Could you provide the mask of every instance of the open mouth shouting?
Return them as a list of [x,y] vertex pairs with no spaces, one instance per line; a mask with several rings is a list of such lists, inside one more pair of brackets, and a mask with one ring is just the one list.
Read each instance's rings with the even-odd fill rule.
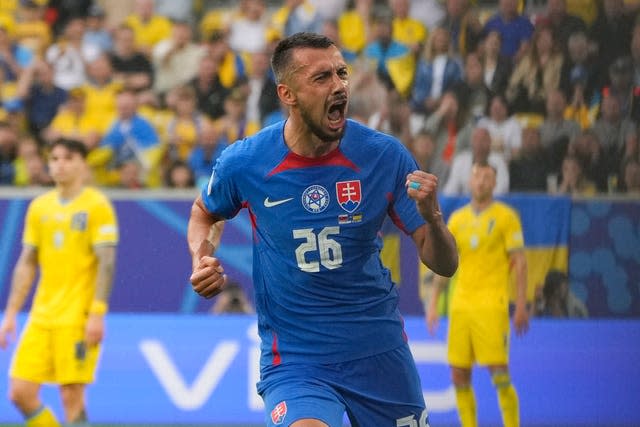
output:
[[328,111],[327,115],[330,129],[334,131],[339,131],[344,127],[346,119],[346,113],[347,101],[346,96],[335,101],[329,105]]

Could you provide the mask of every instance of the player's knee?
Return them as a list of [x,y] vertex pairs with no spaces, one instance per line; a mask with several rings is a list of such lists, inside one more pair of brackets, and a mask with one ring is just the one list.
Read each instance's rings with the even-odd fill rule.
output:
[[37,395],[30,390],[26,388],[15,385],[10,385],[8,392],[8,398],[10,402],[24,414],[28,414],[34,411],[39,405],[38,399]]
[[511,385],[511,380],[510,375],[508,371],[496,371],[492,373],[491,378],[494,387],[498,389],[508,387]]
[[457,388],[462,388],[470,386],[471,378],[471,370],[458,368],[453,368],[451,371],[453,385]]

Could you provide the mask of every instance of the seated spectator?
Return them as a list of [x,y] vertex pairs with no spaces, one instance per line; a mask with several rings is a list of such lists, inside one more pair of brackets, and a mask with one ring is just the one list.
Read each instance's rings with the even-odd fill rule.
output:
[[450,165],[456,152],[466,149],[470,146],[470,138],[472,126],[466,118],[467,114],[460,106],[457,96],[454,92],[450,91],[444,94],[438,108],[427,119],[424,124],[424,128],[434,136],[436,144],[435,156],[440,159],[447,165]]
[[19,6],[17,9],[17,17],[13,31],[16,42],[28,49],[34,53],[41,53],[51,44],[52,38],[52,31],[45,19],[46,9],[43,2],[34,0],[25,0],[19,2]]
[[114,77],[122,82],[125,88],[136,90],[145,90],[152,86],[154,73],[152,65],[149,59],[145,55],[140,52],[135,44],[135,36],[132,28],[125,25],[121,25],[115,30],[113,50],[108,54],[114,71]]
[[231,49],[238,53],[249,54],[262,51],[266,48],[267,41],[266,36],[269,23],[268,18],[265,0],[243,0],[239,2],[236,13],[232,14],[228,23],[229,43]]
[[478,44],[482,37],[483,28],[479,16],[479,12],[470,0],[446,0],[446,14],[441,26],[448,29],[451,36],[452,51],[459,56],[463,57],[472,52],[476,51]]
[[511,192],[545,192],[547,189],[547,177],[551,170],[549,167],[549,158],[541,143],[540,129],[534,127],[527,127],[522,130],[522,146],[517,156],[511,159],[509,163],[509,180]]
[[115,78],[112,65],[107,54],[101,54],[94,60],[87,64],[88,80],[82,87],[86,96],[86,113],[97,123],[101,124],[99,130],[101,134],[107,131],[116,115],[116,96],[123,86],[121,81]]
[[623,178],[621,188],[624,193],[628,195],[632,195],[636,197],[640,196],[640,160],[637,158],[631,157],[626,159],[623,163],[622,170],[622,176]]
[[422,170],[428,172],[438,177],[438,182],[442,185],[445,183],[448,176],[449,166],[440,159],[435,156],[436,145],[433,136],[427,131],[422,128],[412,139],[409,148],[421,171]]
[[44,186],[51,185],[53,182],[48,173],[47,168],[38,143],[34,138],[27,137],[21,139],[18,144],[17,158],[14,163],[15,169],[14,185],[18,186]]
[[565,119],[564,114],[566,107],[566,101],[563,93],[559,90],[554,90],[549,93],[546,100],[546,113],[543,121],[540,127],[540,133],[541,145],[547,153],[551,162],[551,170],[559,171],[562,160],[566,154],[569,141],[571,141],[581,132],[580,127],[575,121],[571,120]]
[[463,71],[458,60],[453,58],[449,53],[450,49],[450,37],[448,31],[443,28],[436,28],[432,34],[424,56],[418,60],[415,76],[411,91],[411,106],[413,111],[425,114],[431,114],[437,107],[443,94],[451,89],[463,79]]
[[230,144],[238,140],[254,134],[261,128],[260,123],[247,120],[246,114],[247,106],[247,90],[246,86],[240,86],[233,89],[224,102],[225,114],[213,122],[217,132]]
[[136,94],[129,90],[124,90],[117,95],[117,118],[110,129],[105,135],[98,148],[88,157],[88,162],[94,169],[96,182],[100,185],[117,185],[120,181],[120,168],[126,163],[133,160],[137,161],[142,167],[141,178],[142,185],[149,188],[161,184],[161,177],[159,167],[163,152],[157,133],[151,123],[139,115],[137,111],[138,107]]
[[84,40],[85,42],[96,46],[105,54],[111,51],[113,46],[113,41],[111,33],[106,25],[106,12],[99,4],[94,4],[87,10],[86,25],[86,30],[84,34]]
[[491,137],[488,130],[477,126],[473,131],[471,137],[471,148],[463,150],[457,153],[453,159],[447,181],[443,188],[442,193],[449,196],[462,195],[466,195],[470,194],[469,181],[471,174],[472,167],[474,163],[487,163],[496,169],[496,185],[494,189],[494,195],[498,195],[507,193],[509,189],[509,173],[508,166],[503,156],[496,152],[491,152]]
[[509,57],[501,53],[502,37],[498,31],[491,31],[486,34],[479,47],[480,60],[482,64],[484,81],[488,88],[494,93],[504,93],[507,87],[513,68],[513,60]]
[[219,74],[219,63],[212,57],[208,55],[201,58],[196,76],[189,82],[189,86],[193,88],[197,98],[198,110],[204,113],[211,119],[216,119],[220,117],[224,114],[224,100],[231,90],[222,85]]
[[484,26],[484,33],[487,34],[492,31],[497,31],[501,36],[502,43],[500,53],[512,59],[517,60],[522,54],[527,47],[529,42],[534,32],[534,27],[529,18],[519,13],[517,0],[499,0],[498,11],[488,19]]
[[[588,115],[587,120],[591,119],[591,109],[594,96],[598,92],[604,81],[603,71],[597,68],[597,64],[593,57],[589,47],[589,41],[585,32],[575,32],[569,36],[567,44],[567,53],[561,69],[561,79],[560,88],[564,92],[566,100],[578,114],[582,108]],[[583,128],[590,126],[591,122],[583,124]]]
[[264,117],[280,108],[277,92],[277,86],[275,82],[275,77],[270,66],[269,54],[265,51],[260,52],[256,52],[251,55],[251,68],[248,75],[248,80],[247,84],[249,89],[247,103],[247,119],[253,122],[262,123]]
[[189,86],[182,86],[173,90],[171,96],[173,100],[171,105],[171,109],[173,113],[167,125],[167,129],[165,133],[167,144],[167,154],[168,160],[173,161],[177,160],[186,161],[200,138],[202,123],[206,120],[204,115],[197,110],[197,102],[194,90]]
[[626,12],[624,5],[624,0],[607,0],[602,2],[598,15],[596,19],[589,29],[589,37],[596,45],[597,53],[595,57],[599,64],[598,68],[604,70],[618,58],[629,54],[630,50],[630,45],[635,18],[634,14]]
[[307,0],[284,0],[281,7],[276,10],[271,16],[270,31],[274,32],[280,38],[284,38],[299,32],[308,32],[321,33],[322,29],[322,17],[312,3]]
[[602,100],[607,97],[614,97],[618,102],[621,117],[629,119],[636,123],[640,123],[640,86],[634,85],[633,64],[631,58],[627,56],[616,59],[608,68],[608,73],[610,84],[603,87],[602,92]]
[[488,109],[491,92],[484,80],[483,75],[483,69],[477,52],[468,53],[465,59],[464,70],[464,79],[456,83],[453,87],[462,106],[462,109],[468,113],[468,119],[474,123],[484,116]]
[[0,24],[0,68],[4,73],[5,81],[16,81],[22,72],[31,65],[33,58],[33,53],[29,49],[14,41],[6,24]]
[[119,180],[118,187],[131,190],[141,189],[145,186],[142,181],[143,167],[137,159],[132,158],[123,162],[118,169]]
[[594,196],[597,192],[596,185],[585,175],[583,163],[578,157],[569,154],[563,159],[561,173],[561,180],[558,189],[558,193],[579,196]]
[[171,36],[157,43],[153,49],[152,53],[154,72],[155,70],[153,88],[156,93],[162,95],[174,88],[185,84],[195,77],[201,59],[206,53],[205,48],[193,42],[193,38],[191,26],[186,22],[174,22]]
[[210,56],[217,66],[217,75],[220,82],[224,88],[230,89],[245,81],[247,77],[247,56],[233,51],[230,46],[227,33],[222,31],[218,31],[213,33],[207,40],[206,47],[206,54]]
[[381,105],[379,110],[370,115],[368,125],[371,127],[382,132],[393,135],[399,139],[405,146],[409,146],[412,138],[414,134],[418,129],[422,122],[422,118],[416,115],[412,115],[409,102],[400,95],[397,91],[391,89],[386,92],[386,101]]
[[167,168],[165,175],[164,186],[171,188],[181,188],[179,189],[193,188],[195,184],[193,171],[192,171],[187,163],[181,160],[174,160]]
[[76,88],[69,91],[67,100],[58,111],[48,127],[43,130],[42,135],[45,142],[50,143],[61,138],[77,140],[83,142],[90,151],[97,146],[100,140],[102,133],[103,124],[97,116],[88,114],[86,107],[86,93],[84,89],[80,88]]
[[59,40],[47,48],[45,54],[46,61],[52,64],[54,71],[54,81],[57,86],[67,90],[79,87],[86,83],[87,77],[85,64],[93,61],[101,53],[99,47],[84,41],[85,24],[83,18],[75,17],[69,20],[64,28],[64,32]]
[[410,15],[410,0],[389,0],[389,4],[393,17],[392,24],[393,28],[392,35],[392,39],[409,47],[414,54],[418,54],[427,40],[429,35],[427,29],[424,24]]
[[[404,97],[409,95],[414,79],[415,57],[407,46],[394,40],[392,36],[393,32],[392,15],[390,11],[382,6],[375,10],[372,23],[371,40],[366,45],[362,53],[362,57],[373,65],[380,80],[389,88],[393,88]],[[430,91],[425,94],[428,95]]]
[[22,73],[18,82],[16,95],[18,99],[21,99],[24,105],[29,130],[38,140],[42,145],[43,141],[42,131],[48,127],[58,112],[59,108],[67,101],[68,95],[67,91],[55,85],[53,69],[50,64],[42,60],[37,60]]
[[483,117],[478,121],[477,126],[485,128],[490,131],[491,139],[491,150],[501,154],[507,162],[518,154],[522,144],[522,127],[519,122],[514,116],[510,114],[509,108],[503,95],[496,94],[491,97],[488,110],[488,117]]
[[14,184],[16,172],[14,163],[17,157],[18,149],[18,138],[14,129],[7,122],[0,122],[0,186],[10,185]]
[[584,318],[588,317],[588,311],[584,302],[579,299],[575,295],[570,289],[567,275],[561,271],[555,270],[551,270],[546,274],[542,292],[543,300],[539,307],[537,315],[542,316],[558,318]]
[[560,74],[563,61],[563,56],[557,47],[553,38],[553,34],[549,28],[541,27],[536,30],[530,45],[526,52],[516,64],[505,93],[507,99],[515,113],[530,113],[544,115],[546,94],[560,87]]
[[135,0],[133,13],[128,16],[125,21],[126,25],[133,29],[135,36],[135,45],[146,55],[150,57],[155,45],[161,41],[170,38],[172,31],[172,24],[170,20],[155,13],[154,5],[154,0]]
[[372,7],[373,3],[369,0],[357,0],[348,2],[344,10],[337,19],[338,30],[339,38],[342,44],[343,49],[349,52],[349,56],[358,55],[362,52],[367,43],[371,28]]
[[548,0],[545,12],[536,17],[535,23],[535,27],[544,26],[550,27],[553,32],[554,38],[563,51],[566,51],[570,35],[577,32],[583,32],[587,31],[587,26],[583,19],[567,11],[567,7],[566,0]]
[[597,119],[592,128],[603,151],[608,173],[618,173],[628,145],[629,140],[637,138],[637,133],[636,124],[628,118],[622,115],[619,102],[614,96],[606,96],[602,99],[600,117]]
[[229,145],[225,137],[218,133],[214,125],[208,120],[203,121],[199,139],[197,144],[192,151],[188,160],[188,165],[193,172],[196,185],[200,188],[208,181],[216,161],[224,149]]
[[584,174],[588,180],[594,183],[599,191],[606,191],[608,184],[608,176],[615,172],[610,172],[608,161],[606,154],[599,141],[597,134],[591,129],[583,131],[572,140],[568,146],[567,155],[573,156],[577,157],[580,161]]

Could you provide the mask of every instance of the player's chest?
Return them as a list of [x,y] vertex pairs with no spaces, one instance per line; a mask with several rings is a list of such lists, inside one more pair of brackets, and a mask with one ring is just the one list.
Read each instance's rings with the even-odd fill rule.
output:
[[294,223],[300,226],[322,223],[329,225],[349,225],[375,223],[386,213],[393,187],[390,178],[382,179],[374,174],[366,171],[342,170],[338,171],[330,170],[316,170],[294,171],[271,177],[258,186],[261,190],[252,194],[250,204],[258,219],[267,223],[276,224],[285,222]]
[[485,252],[490,251],[503,244],[503,237],[498,222],[494,216],[484,216],[474,217],[470,218],[461,225],[456,233],[456,239],[460,252],[476,252],[480,251]]
[[89,213],[85,210],[78,210],[65,209],[55,212],[47,212],[43,213],[40,219],[40,226],[41,236],[45,244],[48,244],[55,248],[61,248],[67,245],[71,242],[76,243],[84,240],[88,238],[89,218]]

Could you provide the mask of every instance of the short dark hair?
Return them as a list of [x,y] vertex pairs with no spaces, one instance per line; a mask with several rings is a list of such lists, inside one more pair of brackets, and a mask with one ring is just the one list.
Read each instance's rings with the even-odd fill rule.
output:
[[77,140],[65,138],[60,138],[53,141],[50,145],[50,150],[52,150],[57,146],[64,146],[68,151],[75,152],[79,154],[84,158],[86,158],[88,154],[88,149],[86,145],[82,142]]
[[281,82],[289,69],[294,49],[304,48],[325,49],[336,45],[331,39],[323,35],[309,32],[299,32],[281,40],[277,45],[271,59],[271,66],[276,78],[277,83]]

